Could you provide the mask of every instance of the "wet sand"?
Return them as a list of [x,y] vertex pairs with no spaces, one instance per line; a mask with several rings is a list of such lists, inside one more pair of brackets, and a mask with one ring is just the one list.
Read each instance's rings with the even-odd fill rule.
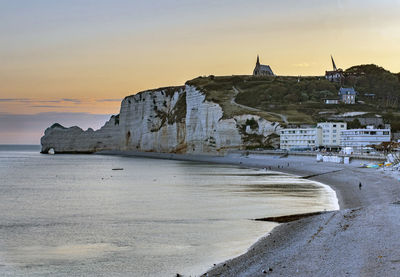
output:
[[[239,154],[233,154],[221,157],[202,155],[186,155],[151,153],[108,151],[102,154],[110,154],[139,156],[241,165],[247,167],[264,168],[300,176],[326,184],[335,190],[339,201],[340,210],[317,215],[280,225],[268,235],[261,239],[250,248],[247,253],[213,267],[210,271],[204,274],[208,276],[366,276],[395,276],[400,270],[400,242],[398,234],[400,227],[400,182],[389,174],[370,168],[360,168],[361,160],[355,160],[349,165],[316,162],[315,157],[297,156],[290,156],[283,158],[277,155],[255,155],[243,156]],[[363,183],[360,190],[359,182]]]

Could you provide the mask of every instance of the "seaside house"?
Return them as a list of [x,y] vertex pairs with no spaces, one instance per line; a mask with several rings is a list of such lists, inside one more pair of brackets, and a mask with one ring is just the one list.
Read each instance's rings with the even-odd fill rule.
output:
[[280,135],[280,149],[291,150],[312,150],[320,146],[322,142],[322,127],[315,127],[313,128],[292,128],[282,129]]
[[342,102],[345,104],[355,104],[356,100],[356,96],[357,92],[353,89],[355,88],[347,88],[341,87],[338,94],[339,94],[340,97]]
[[378,145],[384,142],[391,142],[391,129],[377,129],[372,126],[368,126],[364,129],[350,129],[341,131],[341,138],[340,147],[352,147],[355,149],[360,149],[367,146],[374,145]]
[[322,128],[322,141],[321,145],[327,148],[339,148],[341,139],[341,131],[346,130],[347,128],[347,123],[343,122],[322,122],[317,124],[317,128],[318,127]]

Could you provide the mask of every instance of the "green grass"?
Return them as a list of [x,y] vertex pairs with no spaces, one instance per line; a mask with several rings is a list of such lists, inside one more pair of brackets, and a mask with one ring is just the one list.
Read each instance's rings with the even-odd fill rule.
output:
[[223,119],[230,118],[239,115],[248,114],[257,115],[266,119],[273,122],[281,122],[281,118],[262,111],[254,111],[232,104],[232,99],[235,98],[235,93],[232,87],[244,82],[245,80],[254,79],[252,76],[221,76],[219,77],[201,77],[188,81],[186,84],[194,86],[204,93],[205,93],[207,102],[208,101],[214,102],[220,105],[223,111]]
[[[283,76],[284,77],[270,76],[265,77],[243,76],[223,76],[219,77],[200,77],[186,83],[197,87],[206,94],[206,100],[212,101],[220,104],[224,112],[224,118],[228,118],[236,115],[245,114],[253,114],[258,115],[270,121],[283,123],[281,118],[268,112],[272,112],[286,115],[289,121],[297,124],[314,122],[313,115],[314,110],[311,106],[316,105],[320,106],[322,102],[318,101],[323,97],[329,97],[337,93],[337,87],[333,84],[322,77],[304,77],[300,78],[300,83],[298,77]],[[236,97],[236,102],[245,106],[262,110],[258,112],[232,105],[231,101],[235,94],[232,87],[237,88],[240,92]],[[292,105],[295,100],[309,102],[310,108],[306,104],[301,111],[298,104]],[[304,92],[308,89],[313,90],[310,95]]]
[[[223,118],[231,118],[237,115],[250,114],[262,117],[269,121],[282,123],[281,117],[275,114],[280,114],[286,116],[290,124],[314,124],[320,121],[328,119],[331,115],[357,111],[368,113],[358,117],[369,117],[378,114],[383,115],[384,121],[392,124],[393,130],[400,129],[400,103],[400,74],[393,74],[373,65],[367,65],[353,67],[347,71],[355,73],[346,81],[345,86],[354,86],[360,93],[356,100],[362,100],[366,104],[346,105],[342,104],[334,105],[327,105],[322,101],[327,98],[338,97],[339,84],[327,81],[323,76],[307,77],[283,76],[274,76],[256,77],[248,75],[198,77],[185,83],[194,86],[205,94],[207,101],[211,101],[220,105],[223,111]],[[182,120],[183,112],[182,98],[173,116],[168,121]],[[162,88],[168,96],[183,87]],[[376,99],[371,99],[362,95],[366,93],[376,93]],[[232,98],[237,103],[244,106],[239,106],[232,102]],[[234,87],[239,91],[238,95],[232,88]],[[324,115],[320,112],[329,112]]]
[[[373,99],[366,98],[361,95],[357,96],[357,100],[362,100],[366,104],[344,105],[346,104],[330,105],[324,104],[323,99],[327,98],[338,97],[337,95],[340,85],[327,81],[323,76],[309,77],[273,76],[264,77],[244,76],[211,76],[207,77],[200,77],[187,82],[187,84],[194,85],[206,94],[206,100],[218,103],[222,108],[224,112],[224,118],[228,118],[242,114],[253,114],[261,116],[270,121],[274,121],[281,122],[281,118],[268,112],[281,114],[286,116],[290,124],[314,124],[321,120],[325,120],[333,114],[339,114],[357,111],[367,112],[368,113],[359,117],[369,117],[378,114],[382,114],[392,111],[391,117],[386,121],[400,127],[400,123],[396,123],[399,118],[396,113],[396,109],[390,106],[385,106],[384,102]],[[231,104],[231,99],[236,96],[232,88],[233,86],[240,92],[236,97],[236,103],[253,108],[261,110],[257,112]],[[364,82],[362,89],[366,90]],[[320,114],[320,112],[329,112],[325,114]]]

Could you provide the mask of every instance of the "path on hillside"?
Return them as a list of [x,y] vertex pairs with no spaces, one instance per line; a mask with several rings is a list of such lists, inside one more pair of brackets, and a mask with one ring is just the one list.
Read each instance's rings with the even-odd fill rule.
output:
[[258,112],[267,113],[271,115],[280,117],[283,122],[287,124],[289,123],[286,116],[282,114],[271,112],[269,112],[255,108],[240,104],[235,101],[236,97],[239,93],[240,92],[234,85],[232,88],[234,92],[234,96],[231,100],[231,104],[235,105],[244,109],[247,109],[251,111]]

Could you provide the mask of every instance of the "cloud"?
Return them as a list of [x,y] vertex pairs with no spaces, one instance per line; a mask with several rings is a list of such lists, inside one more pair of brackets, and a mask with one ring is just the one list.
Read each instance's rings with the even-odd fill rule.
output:
[[62,100],[37,100],[33,102],[44,103],[60,103],[64,101]]
[[308,63],[304,62],[305,63],[301,63],[293,64],[294,67],[299,67],[304,68],[312,66]]
[[66,106],[52,105],[30,105],[30,107],[41,108],[71,108],[70,106]]
[[77,103],[81,103],[83,101],[79,99],[64,98],[63,97],[62,101],[69,102]]
[[0,98],[0,102],[17,103],[61,103],[67,101],[63,99],[52,100],[48,100],[29,98]]
[[0,98],[0,102],[30,102],[31,100],[32,99],[24,98]]
[[23,114],[14,114],[0,113],[0,144],[40,144],[40,137],[44,135],[44,130],[54,123],[58,123],[66,127],[77,126],[81,127],[83,129],[91,128],[98,129],[110,118],[111,114],[96,114],[84,113],[62,112],[44,112],[46,113],[31,114],[27,115]]
[[44,99],[26,98],[0,98],[0,102],[4,102],[25,103],[60,103],[64,102],[81,103],[85,101],[86,100],[78,99],[67,98],[57,99],[52,99],[48,100]]
[[24,98],[0,98],[0,102],[4,102],[25,103],[57,103],[68,102],[78,104],[90,102],[94,101],[97,102],[120,102],[123,100],[120,98],[116,98],[96,99],[82,99],[72,98],[52,99],[48,100],[44,99]]
[[119,102],[123,99],[97,99],[96,102]]
[[0,98],[0,111],[4,113],[13,114],[36,114],[36,113],[52,111],[57,112],[71,112],[75,113],[77,112],[102,113],[118,113],[121,99],[107,98],[63,98],[55,99],[57,98],[49,99],[25,98],[13,98]]

